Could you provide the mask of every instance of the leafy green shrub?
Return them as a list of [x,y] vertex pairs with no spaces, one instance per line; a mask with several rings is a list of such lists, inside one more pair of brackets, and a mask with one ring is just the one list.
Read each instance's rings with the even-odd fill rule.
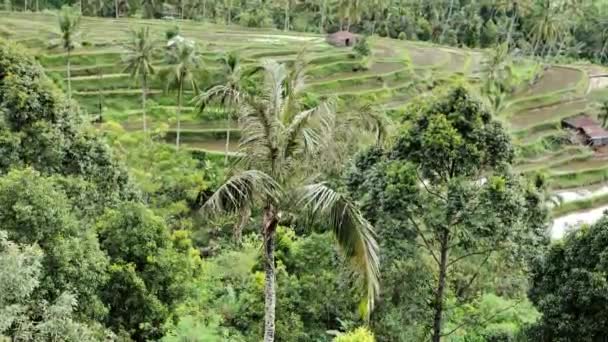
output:
[[169,40],[180,34],[180,29],[178,25],[174,25],[176,26],[171,27],[165,32],[165,36],[167,40]]
[[353,48],[356,53],[361,56],[369,56],[371,52],[369,45],[367,41],[367,37],[361,37],[363,38],[359,39]]
[[407,38],[406,33],[402,31],[401,31],[398,36],[398,39],[401,40],[406,40]]
[[360,327],[346,334],[340,335],[333,339],[333,342],[375,342],[375,339],[373,333],[365,327]]

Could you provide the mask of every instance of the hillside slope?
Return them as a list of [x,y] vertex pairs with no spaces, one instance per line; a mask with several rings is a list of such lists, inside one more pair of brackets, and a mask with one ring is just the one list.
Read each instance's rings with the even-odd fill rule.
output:
[[[211,84],[219,67],[218,60],[223,53],[233,51],[239,54],[246,65],[253,65],[264,57],[290,63],[304,48],[309,62],[309,89],[311,93],[337,96],[343,109],[369,103],[389,111],[398,111],[412,97],[445,80],[455,77],[479,78],[484,58],[483,52],[373,37],[370,41],[372,55],[363,59],[349,48],[336,48],[326,43],[324,37],[319,35],[222,26],[190,21],[178,21],[86,18],[82,19],[80,44],[72,53],[72,87],[75,99],[93,116],[99,115],[119,122],[128,130],[140,130],[140,91],[138,83],[125,73],[121,61],[121,45],[127,37],[126,32],[131,28],[147,26],[163,45],[166,31],[178,25],[182,36],[196,41],[201,48],[204,70],[200,75],[202,83]],[[532,82],[523,77],[517,91],[508,98],[500,119],[510,128],[520,151],[517,168],[524,173],[542,172],[547,175],[556,194],[561,195],[563,204],[555,213],[564,214],[571,211],[600,206],[608,203],[608,196],[595,190],[608,178],[608,160],[606,154],[595,152],[585,146],[570,143],[566,132],[560,128],[560,119],[582,112],[595,116],[600,102],[608,93],[603,88],[607,83],[597,76],[604,73],[604,69],[589,65],[555,65],[547,67],[536,81]],[[53,80],[65,87],[65,53],[59,48],[56,18],[51,14],[13,13],[2,12],[0,34],[30,47]],[[212,109],[208,114],[200,115],[190,102],[192,92],[187,93],[184,128],[184,143],[191,148],[221,151],[226,128],[236,128],[226,121],[224,113]],[[151,85],[149,109],[154,124],[166,123],[172,128],[176,102],[175,94],[167,93],[160,81],[154,80]],[[239,131],[232,130],[235,137]]]

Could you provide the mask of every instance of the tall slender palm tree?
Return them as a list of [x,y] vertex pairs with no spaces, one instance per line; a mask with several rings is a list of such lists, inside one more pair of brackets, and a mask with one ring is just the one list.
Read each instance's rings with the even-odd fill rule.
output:
[[532,5],[530,0],[501,0],[496,3],[497,9],[502,11],[505,13],[510,12],[511,19],[509,25],[507,32],[506,43],[509,48],[512,44],[512,34],[515,27],[515,24],[518,18],[528,14],[531,11]]
[[168,51],[167,57],[168,67],[164,72],[166,81],[167,90],[174,90],[177,94],[177,104],[176,119],[177,123],[176,136],[176,149],[179,149],[180,145],[181,121],[181,112],[184,90],[184,86],[189,87],[195,94],[198,89],[194,74],[195,71],[200,68],[201,62],[194,43],[189,40],[175,40],[175,44],[172,45]]
[[201,112],[205,110],[212,101],[216,101],[222,104],[226,110],[227,116],[226,142],[225,149],[225,163],[228,164],[228,157],[230,141],[231,119],[237,110],[239,105],[242,101],[244,96],[243,89],[244,82],[253,72],[246,73],[240,62],[239,56],[235,53],[229,53],[221,57],[222,66],[224,74],[224,78],[221,83],[213,86],[207,90],[198,94],[193,100]]
[[483,62],[482,72],[485,76],[485,82],[483,90],[486,95],[492,93],[504,91],[512,75],[511,71],[511,56],[508,49],[508,45],[505,41],[505,43],[497,45],[495,49],[490,54],[487,60]]
[[64,5],[58,15],[58,21],[61,34],[62,45],[67,54],[66,59],[67,84],[68,88],[68,99],[71,100],[71,76],[70,55],[75,45],[75,39],[77,38],[80,21],[81,16],[70,7]]
[[241,105],[239,123],[241,130],[240,157],[235,174],[220,187],[203,206],[202,210],[209,213],[236,212],[245,207],[258,207],[262,214],[260,231],[263,242],[263,259],[265,275],[265,317],[264,342],[274,342],[275,328],[276,287],[274,254],[276,229],[279,224],[289,224],[291,218],[301,219],[305,217],[331,229],[341,250],[360,273],[367,295],[367,313],[371,312],[379,288],[378,249],[371,226],[348,197],[334,190],[326,182],[320,182],[317,175],[326,167],[325,159],[336,143],[337,118],[332,100],[324,100],[315,106],[305,106],[303,102],[304,68],[297,65],[290,71],[284,65],[272,60],[263,60],[264,79],[262,94],[258,96],[247,95]]
[[549,55],[551,51],[558,43],[560,39],[564,36],[568,22],[568,20],[562,12],[560,7],[555,3],[549,0],[543,0],[538,2],[534,10],[534,12],[531,30],[531,37],[533,45],[533,53],[539,53],[539,49],[541,47],[540,54],[542,56]]
[[152,64],[152,61],[156,47],[154,42],[150,34],[148,27],[143,27],[138,30],[131,30],[129,41],[124,45],[125,53],[123,56],[123,62],[125,65],[125,71],[129,72],[131,77],[140,79],[142,90],[142,108],[143,130],[145,134],[147,130],[146,119],[146,100],[148,88],[148,82],[149,76],[154,74],[155,70]]
[[289,31],[290,21],[291,8],[295,5],[293,4],[294,0],[283,0],[284,12],[284,31]]
[[331,12],[330,0],[316,0],[318,1],[317,6],[318,6],[320,19],[319,26],[319,33],[324,33],[325,31],[325,27],[330,10]]

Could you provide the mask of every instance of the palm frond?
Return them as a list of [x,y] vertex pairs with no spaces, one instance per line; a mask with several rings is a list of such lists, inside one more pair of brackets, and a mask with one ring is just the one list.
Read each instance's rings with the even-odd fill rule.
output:
[[269,199],[276,201],[280,193],[280,187],[272,178],[262,171],[256,170],[247,170],[233,176],[217,189],[213,195],[205,202],[201,208],[201,212],[211,215],[216,215],[220,213],[224,213],[237,212],[247,206],[252,206],[253,202],[260,199],[265,200]]
[[335,111],[331,102],[323,102],[316,107],[306,110],[295,115],[289,124],[285,131],[284,152],[285,157],[289,158],[300,152],[305,152],[306,155],[313,156],[331,141],[332,131],[334,124]]
[[261,64],[264,69],[264,86],[265,96],[269,104],[269,113],[276,118],[280,118],[283,110],[284,100],[284,82],[287,76],[287,72],[285,66],[272,59],[264,59]]
[[381,144],[389,134],[388,130],[391,126],[390,121],[385,113],[375,110],[372,105],[368,104],[363,106],[356,111],[351,113],[348,116],[348,125],[374,134],[375,136],[376,144]]
[[379,292],[379,267],[378,246],[372,226],[362,215],[355,205],[346,197],[330,188],[324,183],[318,183],[303,187],[298,194],[298,207],[308,210],[314,219],[320,218],[331,228],[342,251],[360,274],[367,293],[367,316],[373,311],[374,302]]

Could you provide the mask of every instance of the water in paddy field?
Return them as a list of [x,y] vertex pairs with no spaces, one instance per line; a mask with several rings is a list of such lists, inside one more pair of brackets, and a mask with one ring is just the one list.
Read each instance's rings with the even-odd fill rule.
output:
[[[550,231],[551,239],[561,239],[565,234],[565,233],[578,227],[583,224],[592,224],[601,218],[606,210],[608,210],[608,205],[579,212],[577,212],[568,214],[554,219]],[[608,184],[594,190],[585,189],[562,191],[556,193],[557,196],[560,197],[563,203],[587,199],[593,197],[608,194]]]
[[587,211],[574,213],[570,214],[554,219],[550,231],[550,235],[552,239],[560,239],[564,236],[566,232],[576,229],[583,224],[592,224],[601,218],[606,210],[608,210],[608,205],[592,209]]

